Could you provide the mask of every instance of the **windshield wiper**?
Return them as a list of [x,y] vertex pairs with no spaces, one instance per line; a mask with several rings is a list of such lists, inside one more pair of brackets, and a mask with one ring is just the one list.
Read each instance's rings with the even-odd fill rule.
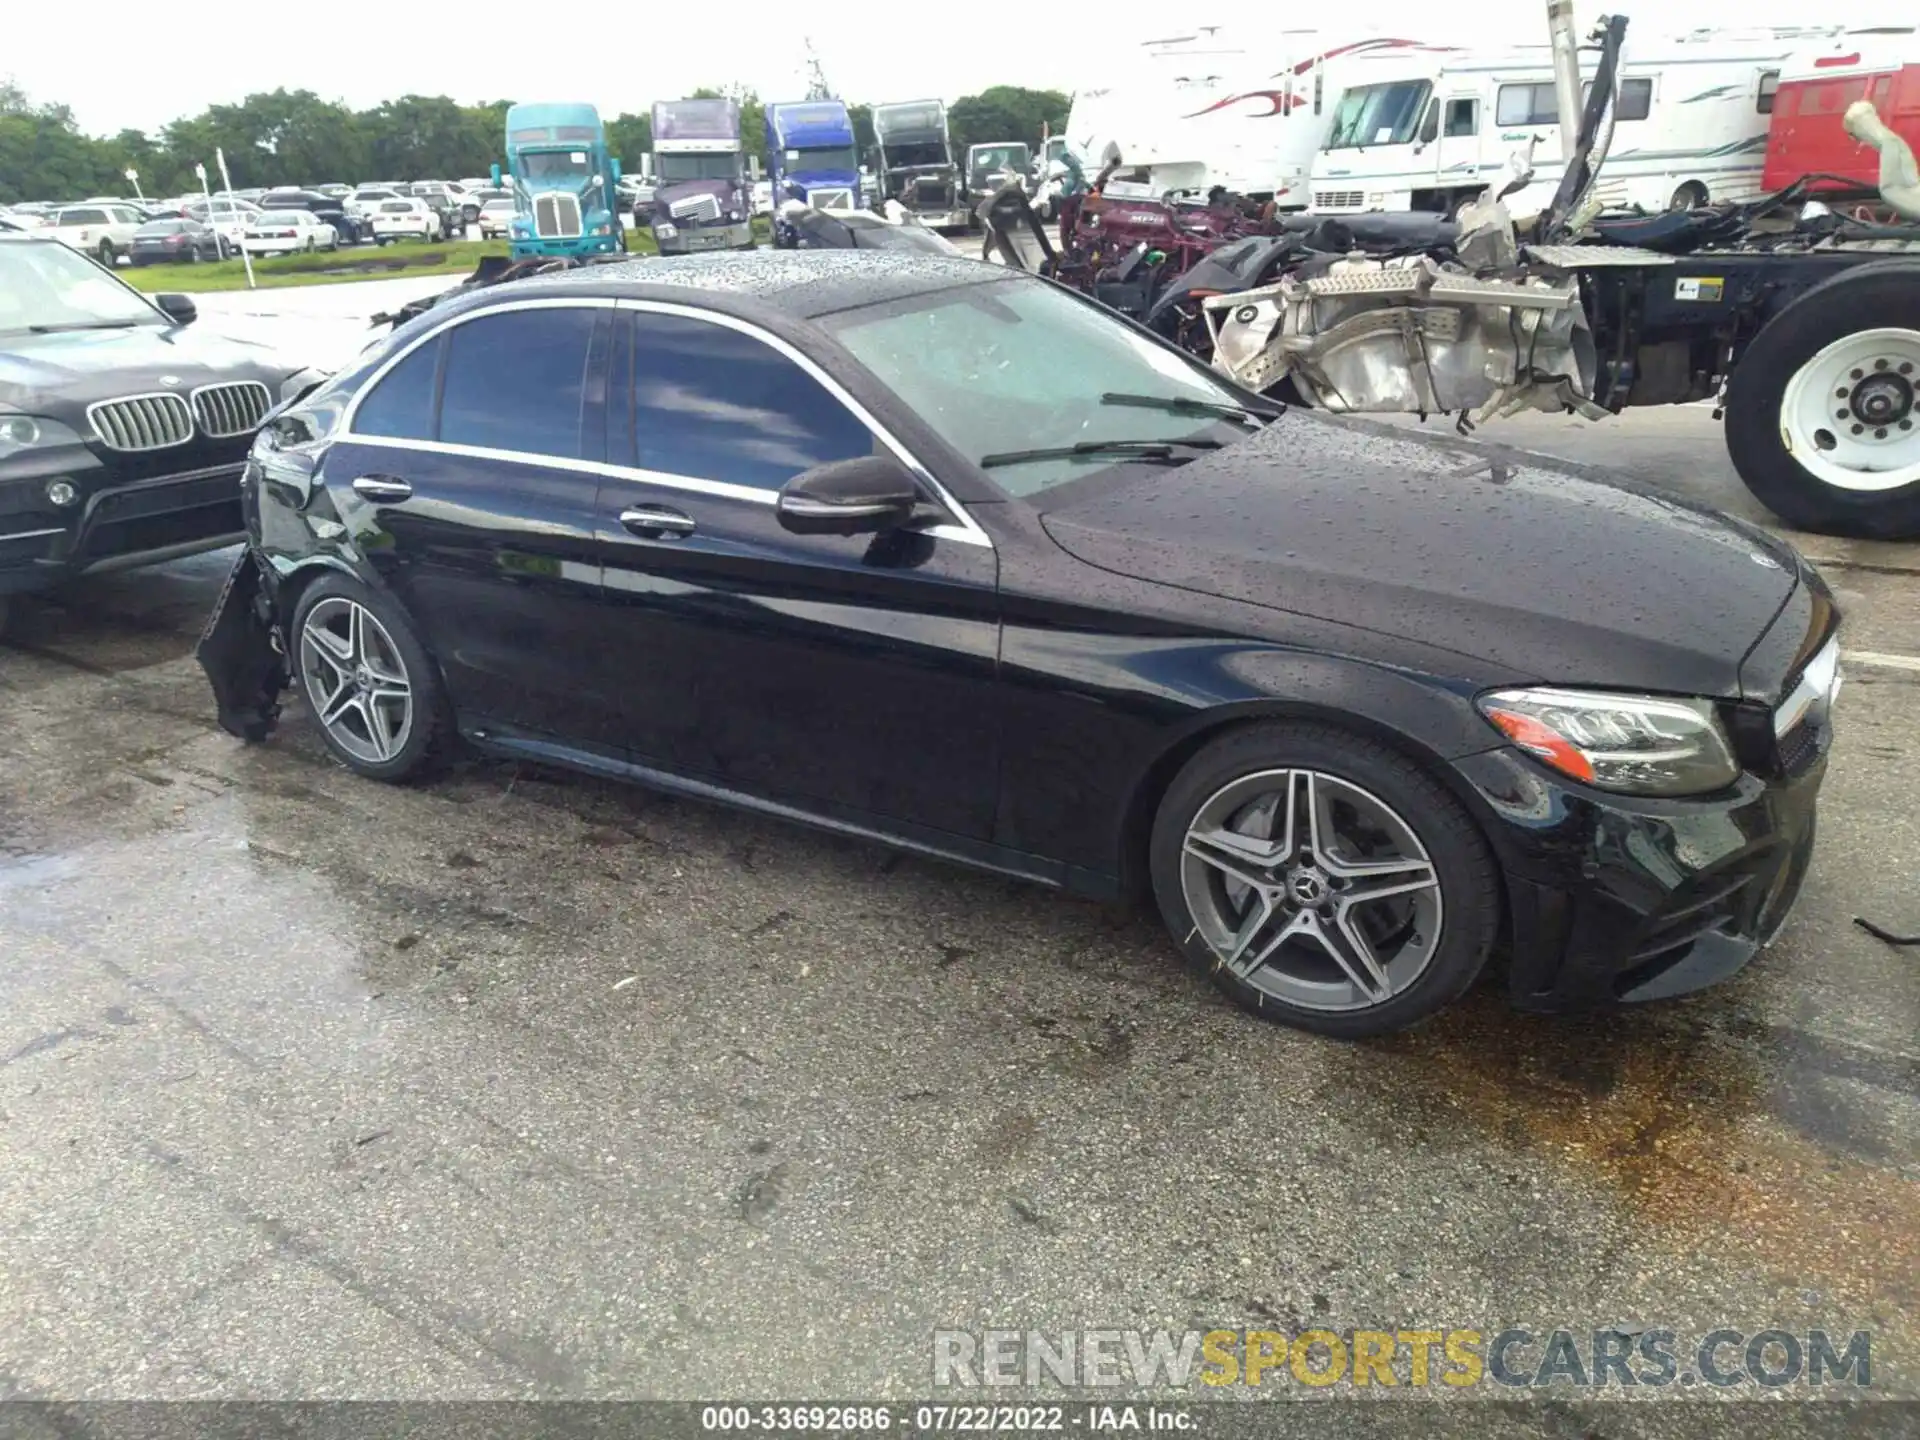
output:
[[101,320],[103,321],[76,322],[48,325],[30,325],[25,327],[29,332],[42,334],[78,330],[117,328],[131,328],[143,322],[135,320]]
[[1283,408],[1276,406],[1233,405],[1181,397],[1167,397],[1121,392],[1106,392],[1099,397],[1103,405],[1129,406],[1160,410],[1168,413],[1212,416],[1243,423],[1278,419],[1284,412]]
[[1190,457],[1174,455],[1175,448],[1220,449],[1223,443],[1205,436],[1185,439],[1157,440],[1088,440],[1068,446],[1039,448],[985,455],[978,462],[983,469],[1045,460],[1110,455],[1136,460],[1177,463],[1185,463]]

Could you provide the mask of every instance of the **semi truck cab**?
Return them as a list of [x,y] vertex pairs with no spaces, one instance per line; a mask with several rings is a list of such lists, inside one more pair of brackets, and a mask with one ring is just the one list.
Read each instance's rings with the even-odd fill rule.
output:
[[859,207],[861,180],[851,117],[843,101],[829,100],[773,103],[766,107],[766,150],[776,213],[784,202],[796,200],[822,210],[847,210]]
[[726,98],[699,98],[656,103],[653,108],[654,167],[658,176],[651,209],[653,234],[661,254],[681,254],[709,250],[753,247],[751,189],[747,178],[737,102]]
[[[604,127],[594,106],[576,103],[529,103],[510,107],[505,122],[506,162],[515,206],[509,232],[512,259],[542,256],[582,256],[623,251],[624,240],[617,195],[620,166],[608,151]],[[508,184],[500,165],[491,167],[495,185]]]
[[925,225],[935,228],[965,228],[970,222],[960,171],[952,155],[944,103],[935,99],[874,106],[872,116],[879,154],[878,167],[881,200],[895,200]]

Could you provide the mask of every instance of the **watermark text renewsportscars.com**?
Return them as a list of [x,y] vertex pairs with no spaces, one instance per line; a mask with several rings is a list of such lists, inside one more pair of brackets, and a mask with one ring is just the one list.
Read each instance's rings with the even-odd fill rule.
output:
[[1871,1333],[1719,1328],[1691,1337],[1668,1329],[1452,1328],[1380,1330],[1143,1330],[1133,1329],[936,1331],[933,1338],[933,1385],[943,1391],[1006,1387],[1086,1389],[1195,1389],[1196,1395],[1228,1387],[1525,1388],[1693,1387],[1777,1389],[1793,1385],[1871,1388]]

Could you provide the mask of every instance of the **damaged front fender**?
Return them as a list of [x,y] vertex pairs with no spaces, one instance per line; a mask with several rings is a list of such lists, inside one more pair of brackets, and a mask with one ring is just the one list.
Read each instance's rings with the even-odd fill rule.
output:
[[254,553],[249,548],[238,557],[197,645],[196,657],[214,692],[221,728],[251,744],[265,741],[282,711],[279,700],[289,683],[287,666],[276,628],[272,601]]

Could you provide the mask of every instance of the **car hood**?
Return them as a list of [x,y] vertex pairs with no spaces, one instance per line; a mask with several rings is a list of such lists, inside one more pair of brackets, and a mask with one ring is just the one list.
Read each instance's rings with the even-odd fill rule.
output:
[[1368,629],[1474,658],[1542,682],[1738,698],[1741,663],[1798,585],[1799,557],[1763,532],[1701,507],[1507,458],[1476,457],[1453,447],[1395,438],[1296,410],[1256,434],[1177,469],[1143,465],[1122,470],[1117,484],[1045,511],[1042,522],[1059,546],[1090,565],[1176,587]]
[[141,324],[129,329],[78,330],[42,335],[6,334],[0,354],[0,406],[42,415],[111,398],[157,391],[186,391],[203,384],[255,379],[272,387],[293,371],[270,348],[188,327]]

